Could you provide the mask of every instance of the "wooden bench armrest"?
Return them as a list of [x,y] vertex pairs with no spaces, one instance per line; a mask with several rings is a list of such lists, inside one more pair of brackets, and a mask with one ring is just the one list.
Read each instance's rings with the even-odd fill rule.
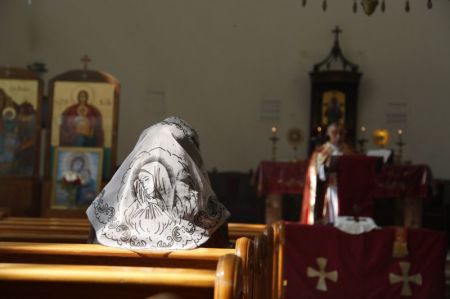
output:
[[219,259],[217,267],[215,284],[214,293],[214,299],[239,299],[243,298],[244,294],[243,285],[243,277],[242,260],[233,254],[227,254]]

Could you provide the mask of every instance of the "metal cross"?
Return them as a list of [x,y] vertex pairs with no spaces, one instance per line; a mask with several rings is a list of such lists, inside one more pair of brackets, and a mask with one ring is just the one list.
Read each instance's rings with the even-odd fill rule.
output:
[[334,30],[331,31],[335,34],[335,40],[338,40],[339,38],[339,34],[343,33],[342,32],[342,30],[338,27],[340,26],[336,26]]
[[325,270],[327,263],[327,259],[323,257],[318,257],[316,260],[319,267],[319,270],[314,269],[310,267],[307,268],[307,276],[310,277],[314,278],[315,277],[319,277],[316,287],[317,290],[323,291],[327,291],[326,279],[328,279],[334,282],[337,282],[338,278],[338,273],[337,271],[333,271],[327,272]]
[[410,286],[410,282],[412,282],[418,285],[422,285],[422,277],[420,273],[414,275],[408,276],[409,272],[411,264],[412,263],[406,262],[399,262],[401,272],[401,276],[393,273],[389,273],[389,278],[390,284],[393,284],[402,282],[402,286],[401,295],[404,296],[412,296],[412,291]]
[[81,61],[83,62],[83,66],[85,72],[86,71],[89,63],[92,61],[90,57],[88,55],[84,55],[81,59]]

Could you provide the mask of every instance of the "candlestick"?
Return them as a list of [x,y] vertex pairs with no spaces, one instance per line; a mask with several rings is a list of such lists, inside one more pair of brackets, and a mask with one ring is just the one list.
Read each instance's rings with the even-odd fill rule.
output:
[[298,146],[302,143],[303,139],[303,135],[301,129],[297,128],[291,128],[288,132],[287,138],[289,143],[293,148],[294,152],[294,157],[293,161],[295,162],[298,160],[297,155]]
[[365,153],[366,149],[365,150],[365,145],[368,141],[368,139],[366,137],[366,128],[365,126],[361,126],[360,130],[361,132],[360,139],[358,141],[360,149],[358,150],[362,153]]
[[402,139],[403,133],[404,133],[402,129],[398,129],[397,133],[398,137],[397,145],[398,149],[397,153],[397,157],[396,161],[398,164],[402,164],[403,162],[402,158],[403,152],[403,147],[407,144],[403,142],[403,137]]
[[323,138],[323,130],[321,126],[317,126],[316,129],[315,133],[313,137],[314,147],[316,148],[322,144]]
[[272,143],[272,160],[275,161],[276,161],[276,143],[277,143],[279,139],[276,135],[277,131],[277,129],[276,127],[272,127],[271,129],[272,135],[269,139]]

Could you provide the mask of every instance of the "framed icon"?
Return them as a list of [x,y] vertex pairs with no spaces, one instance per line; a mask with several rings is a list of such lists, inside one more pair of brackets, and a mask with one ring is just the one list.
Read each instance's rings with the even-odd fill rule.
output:
[[51,207],[53,209],[86,209],[93,201],[99,192],[102,185],[102,174],[103,152],[103,148],[73,147],[57,147],[55,151],[53,166],[54,165],[53,173]]
[[[50,165],[49,169],[53,169],[51,164],[54,160],[54,151],[56,147],[103,147],[103,180],[108,181],[115,171],[117,159],[117,142],[120,84],[117,78],[107,72],[83,69],[67,71],[52,78],[49,83],[51,121],[49,125],[51,132],[48,143],[49,147],[47,154]],[[47,177],[52,175],[48,172]]]
[[0,78],[0,177],[36,177],[38,172],[39,142],[40,126],[39,128],[40,95],[40,81],[36,79],[6,78]]

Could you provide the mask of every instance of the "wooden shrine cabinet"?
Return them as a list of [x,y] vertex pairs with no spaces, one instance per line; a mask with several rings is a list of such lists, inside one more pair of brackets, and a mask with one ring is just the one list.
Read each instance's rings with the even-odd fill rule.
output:
[[331,123],[336,122],[346,129],[346,141],[351,144],[355,145],[357,119],[357,110],[358,88],[360,79],[362,75],[358,70],[358,65],[351,62],[344,56],[339,44],[339,38],[340,30],[337,26],[333,31],[335,34],[335,41],[330,53],[325,59],[314,65],[313,69],[310,73],[311,85],[311,111],[309,141],[308,153],[311,153],[315,147],[325,141],[326,133],[326,127]]
[[42,190],[42,215],[48,217],[84,217],[87,208],[114,173],[117,161],[117,142],[119,99],[120,88],[119,81],[112,75],[101,71],[87,70],[85,65],[85,70],[74,70],[66,72],[55,77],[49,82],[50,104],[50,135],[48,139],[47,165],[48,165]]

